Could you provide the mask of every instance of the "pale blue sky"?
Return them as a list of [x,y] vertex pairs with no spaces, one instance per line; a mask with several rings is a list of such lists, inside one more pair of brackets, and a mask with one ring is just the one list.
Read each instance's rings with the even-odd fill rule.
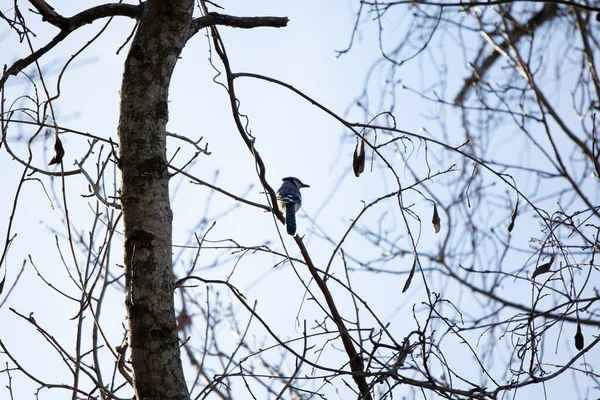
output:
[[[304,191],[304,204],[298,224],[318,265],[324,267],[334,247],[311,232],[318,231],[303,214],[310,216],[337,241],[364,204],[390,191],[390,179],[379,164],[358,179],[352,173],[351,165],[354,140],[348,140],[348,131],[335,120],[286,89],[263,81],[237,79],[236,93],[267,168],[269,182],[276,188],[283,176],[296,176],[312,186]],[[358,4],[349,0],[290,2],[263,1],[245,2],[221,1],[225,13],[242,16],[266,15],[290,17],[289,27],[247,30],[219,27],[234,72],[253,72],[285,81],[352,122],[366,122],[359,110],[346,111],[364,87],[366,72],[379,55],[375,26],[360,27],[351,52],[337,59],[334,52],[348,46]],[[169,131],[208,143],[211,156],[201,156],[186,171],[210,182],[218,169],[217,185],[236,194],[246,193],[250,200],[265,203],[251,156],[234,127],[225,90],[212,82],[215,74],[208,60],[208,40],[201,31],[185,48],[171,84]],[[134,26],[132,20],[117,18],[99,40],[83,53],[67,72],[61,86],[61,96],[55,104],[59,124],[117,141],[120,78],[127,49],[115,54]],[[8,310],[9,306],[34,317],[66,347],[72,342],[77,305],[57,298],[28,265],[18,288],[0,312],[0,335],[24,364],[41,378],[58,383],[70,379],[60,359],[40,359],[40,354],[49,354],[48,346],[31,327]],[[52,277],[53,284],[75,296],[77,292],[60,261],[52,229],[64,232],[59,204],[51,205],[39,183],[31,181],[24,186],[12,231],[19,233],[9,252],[7,285],[12,283],[28,253],[46,278]],[[324,316],[310,302],[302,301],[305,292],[289,266],[272,269],[275,259],[269,256],[248,256],[240,261],[230,279],[251,301],[258,299],[258,310],[267,317],[270,325],[284,338],[298,336],[302,330],[294,327],[296,317],[312,322]],[[399,339],[415,328],[410,309],[425,298],[421,280],[415,277],[410,293],[400,294],[406,276],[362,275],[357,275],[355,290],[365,297]],[[282,249],[271,215],[241,206],[226,218],[219,219],[208,239],[232,238],[245,245],[269,243],[276,249]],[[173,179],[174,241],[176,245],[189,244],[194,229],[204,214],[209,189],[188,183],[186,178]],[[437,139],[446,135],[453,146],[465,141],[461,130],[442,132],[423,115],[433,109],[409,91],[398,91],[395,113],[399,128],[416,133],[422,126]],[[41,61],[54,89],[57,69],[101,28],[104,21],[99,21],[74,33]],[[0,198],[0,232],[3,239],[16,187],[23,169],[2,151],[0,158],[0,185],[5,193]],[[67,179],[70,212],[78,230],[85,235],[93,216],[89,205],[94,201],[79,196],[87,193],[87,184],[81,175]],[[431,224],[431,204],[413,193],[407,193],[405,200],[424,221],[419,249],[434,250],[443,236],[434,236]],[[104,316],[112,342],[118,346],[122,335],[123,300],[121,292],[113,291],[107,297]],[[29,52],[3,24],[0,29],[1,64],[9,64]],[[401,81],[414,89],[438,78],[425,62],[404,67]],[[65,170],[85,152],[87,139],[69,135],[63,139],[66,151]],[[57,32],[29,12],[25,16],[37,35],[34,48],[45,43]],[[94,1],[56,1],[51,4],[64,16],[96,4]],[[567,375],[546,385],[548,398],[563,398],[571,381]],[[540,229],[530,212],[518,221],[524,243]],[[23,76],[10,79],[5,96],[10,99],[30,91]],[[392,201],[381,204],[372,219],[387,210],[391,216],[382,223],[388,228],[402,225]],[[177,140],[169,138],[169,156],[182,146],[173,163],[182,166],[192,152]],[[19,398],[32,398],[35,388],[16,373],[12,380]],[[210,220],[235,204],[215,193],[208,214]],[[34,146],[34,165],[44,167],[52,153],[39,139]],[[348,247],[371,255],[382,251],[351,234]],[[528,297],[531,285],[516,281],[513,288],[505,287],[507,297]],[[206,273],[208,277],[225,278],[233,271],[233,262]],[[520,390],[518,398],[542,398],[541,385]],[[344,311],[351,313],[352,304],[346,293],[333,289]],[[443,56],[454,62],[459,56],[450,36]],[[433,159],[432,171],[447,169],[455,160]],[[415,169],[425,171],[422,147],[416,151]],[[410,270],[412,257],[394,260],[399,270]],[[392,160],[403,178],[412,182],[399,157]],[[43,391],[42,399],[64,399],[60,391]],[[284,233],[284,242],[292,255],[297,253],[292,241]],[[495,150],[516,145],[505,139],[499,139]],[[209,265],[215,253],[203,252],[202,264]],[[342,265],[338,257],[333,270],[342,278]],[[527,258],[514,256],[515,268],[524,264]],[[492,368],[503,368],[504,358],[500,355]],[[342,365],[345,361],[339,354],[327,354]],[[370,80],[370,91],[378,90],[377,78]],[[85,164],[91,173],[95,170],[93,158]],[[431,284],[435,291],[445,290],[434,280]],[[348,398],[347,389],[340,386],[341,398]],[[457,80],[466,77],[466,70],[458,71]],[[489,220],[504,219],[505,215],[491,215]],[[182,257],[185,262],[193,256],[191,250]],[[117,253],[122,242],[117,238],[114,243]],[[0,399],[7,395],[2,381]],[[457,353],[453,356],[464,357],[457,342]],[[22,156],[27,150],[15,144]],[[457,116],[449,116],[451,128]],[[394,237],[406,246],[406,238]],[[8,14],[8,1],[1,8]],[[42,179],[50,192],[49,179]],[[562,340],[572,339],[570,331]],[[64,240],[60,248],[67,254]]]

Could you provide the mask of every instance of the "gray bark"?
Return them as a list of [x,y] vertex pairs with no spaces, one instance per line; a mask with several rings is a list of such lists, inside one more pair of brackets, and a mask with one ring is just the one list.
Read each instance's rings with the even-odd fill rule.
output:
[[126,60],[121,90],[121,104],[119,126],[122,207],[124,224],[125,253],[126,302],[135,394],[137,399],[189,399],[181,361],[174,309],[172,263],[172,212],[169,201],[169,179],[166,156],[166,126],[168,119],[168,90],[175,65],[189,35],[192,20],[193,0],[149,0],[144,6],[139,19],[139,25]]

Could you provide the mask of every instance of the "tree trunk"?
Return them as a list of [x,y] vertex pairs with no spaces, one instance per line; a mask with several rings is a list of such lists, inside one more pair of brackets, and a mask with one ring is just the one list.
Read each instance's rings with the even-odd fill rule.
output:
[[140,16],[139,25],[126,60],[121,91],[121,105],[119,125],[120,161],[122,176],[122,205],[125,241],[126,304],[130,331],[129,335],[136,399],[189,399],[181,362],[174,310],[172,263],[172,212],[169,201],[169,179],[166,156],[166,126],[168,119],[168,91],[173,70],[186,41],[192,20],[193,0],[148,0]]

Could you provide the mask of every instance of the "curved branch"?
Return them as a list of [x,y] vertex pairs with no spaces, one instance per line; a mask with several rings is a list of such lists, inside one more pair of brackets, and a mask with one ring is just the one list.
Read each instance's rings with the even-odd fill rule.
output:
[[29,0],[30,2],[42,16],[42,20],[48,22],[62,30],[73,30],[102,18],[118,16],[124,16],[132,18],[137,18],[143,5],[134,5],[118,3],[110,3],[92,7],[77,14],[71,17],[65,17],[55,12],[53,8],[47,4],[44,0]]
[[30,0],[42,17],[42,20],[46,21],[62,30],[47,44],[26,57],[16,61],[4,71],[0,80],[0,89],[11,75],[15,75],[39,59],[67,37],[71,33],[81,27],[102,18],[118,16],[123,16],[137,18],[142,6],[123,4],[106,4],[90,8],[68,18],[64,17],[57,13],[46,3],[42,0]]
[[[300,236],[296,235],[294,239],[302,254],[311,275],[315,281],[325,299],[331,315],[332,321],[336,324],[345,350],[347,355],[354,380],[360,392],[361,399],[372,400],[370,388],[366,380],[363,359],[354,346],[353,339],[339,311],[331,293],[324,279],[319,274]],[[242,75],[233,73],[220,36],[213,25],[212,30],[213,41],[217,53],[225,68],[228,92],[235,122],[241,137],[254,157],[259,178],[273,205],[272,213],[283,223],[283,216],[277,206],[276,196],[274,191],[266,179],[266,167],[254,144],[254,140],[247,134],[239,117],[239,106],[234,90],[234,79]]]

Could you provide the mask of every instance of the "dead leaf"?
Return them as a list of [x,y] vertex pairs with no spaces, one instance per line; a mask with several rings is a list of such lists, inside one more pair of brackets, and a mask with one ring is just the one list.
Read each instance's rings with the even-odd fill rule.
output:
[[584,346],[584,338],[581,331],[581,326],[579,322],[578,321],[577,327],[577,331],[575,337],[574,336],[575,342],[575,346],[577,349],[578,350],[582,350]]
[[550,261],[547,263],[543,264],[536,268],[532,275],[532,279],[541,274],[547,273],[550,272],[550,269],[554,261],[556,255],[552,255]]
[[517,214],[517,213],[519,202],[518,197],[514,208],[510,217],[508,228],[508,232],[512,232]]
[[360,152],[358,142],[354,151],[353,158],[353,170],[356,177],[358,177],[364,172],[365,162],[365,155],[364,140],[360,140]]
[[434,206],[432,222],[435,232],[435,233],[439,233],[441,229],[441,221],[438,212],[436,203],[434,201]]
[[61,141],[59,137],[57,136],[56,135],[56,140],[54,146],[55,154],[53,158],[51,160],[48,165],[60,164],[62,161],[64,154],[65,156],[65,151]]
[[405,293],[408,289],[411,283],[416,267],[416,258],[415,258],[410,272],[407,280],[403,288],[402,293]]

